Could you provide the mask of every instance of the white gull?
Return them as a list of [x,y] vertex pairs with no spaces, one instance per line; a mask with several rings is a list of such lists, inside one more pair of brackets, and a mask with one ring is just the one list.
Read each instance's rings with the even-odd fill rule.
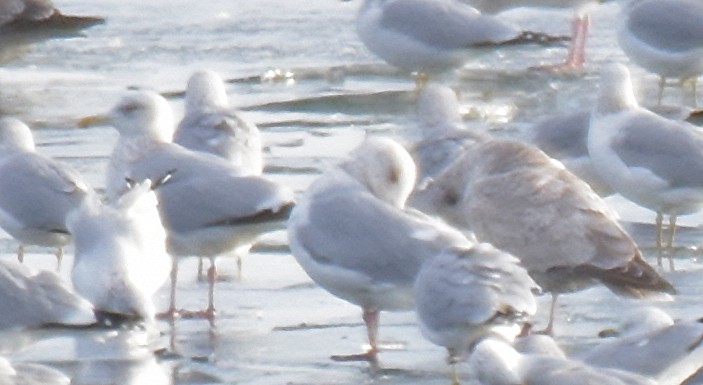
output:
[[[170,174],[170,180],[156,191],[162,220],[167,232],[167,248],[173,256],[205,256],[214,261],[217,256],[253,242],[260,234],[282,227],[294,202],[292,190],[260,176],[242,174],[239,169],[225,160],[215,156],[191,151],[173,143],[173,113],[167,101],[158,94],[148,91],[133,91],[124,96],[111,111],[108,118],[121,136],[113,151],[108,167],[106,186],[108,197],[113,200],[123,193],[127,186],[124,179],[137,180],[151,179],[156,180]],[[211,318],[214,314],[214,267],[209,270],[208,308],[201,314]],[[175,312],[175,287],[177,275],[177,259],[173,259],[170,314]]]
[[[656,212],[656,244],[660,251],[662,246],[662,224],[664,215],[668,215],[670,223],[666,249],[671,249],[674,237],[677,216],[694,213],[703,209],[703,130],[686,122],[667,119],[639,106],[635,98],[628,69],[620,64],[611,64],[602,70],[599,96],[591,115],[588,142],[589,155],[596,169],[604,180],[618,193],[637,204]],[[661,253],[659,253],[659,264],[661,264]],[[669,261],[673,270],[673,260]]]
[[[252,123],[244,119],[230,106],[223,79],[217,73],[207,70],[201,70],[192,74],[188,81],[185,94],[185,113],[174,134],[173,142],[191,150],[209,153],[226,159],[239,168],[243,175],[261,175],[263,171],[263,160],[261,139],[258,128]],[[243,245],[236,250],[239,277],[241,277],[241,270],[242,256],[247,254],[252,245]],[[198,269],[198,277],[202,272],[202,258],[200,258]]]
[[703,72],[703,25],[700,21],[703,17],[703,4],[695,0],[631,0],[622,5],[618,34],[618,41],[621,48],[634,63],[650,72],[660,76],[658,101],[661,101],[666,78],[676,78],[683,81],[690,79],[693,83],[694,101],[696,91],[695,86],[698,78]]
[[415,167],[409,154],[397,143],[389,139],[372,137],[368,139],[352,152],[349,158],[324,174],[312,184],[293,210],[288,225],[290,248],[297,261],[317,284],[334,295],[361,307],[368,334],[370,349],[362,354],[349,357],[355,359],[366,359],[375,364],[378,350],[377,336],[380,310],[412,310],[414,303],[413,284],[422,264],[448,247],[473,245],[463,235],[434,219],[405,208],[405,202],[415,183]]
[[456,364],[465,359],[469,350],[477,341],[488,336],[499,336],[511,342],[521,330],[521,324],[536,312],[536,300],[533,294],[540,289],[520,264],[518,259],[484,242],[468,247],[452,247],[424,263],[415,282],[416,310],[421,333],[430,341],[447,349],[449,362],[454,368],[454,381],[458,383]]
[[85,179],[75,170],[67,164],[55,160],[37,152],[32,134],[28,126],[16,119],[4,116],[0,121],[0,226],[21,243],[18,249],[18,257],[21,262],[24,256],[24,245],[36,245],[56,248],[56,255],[59,267],[63,253],[63,247],[71,242],[71,236],[65,224],[66,217],[70,211],[80,206],[81,202],[92,192]]
[[67,224],[75,238],[75,250],[74,265],[71,273],[72,281],[76,291],[92,302],[99,317],[106,322],[143,319],[149,323],[153,322],[156,313],[152,297],[169,277],[171,261],[166,249],[166,234],[159,215],[156,195],[151,189],[152,182],[148,180],[137,184],[109,205],[103,204],[96,195],[85,201],[81,207],[69,215]]

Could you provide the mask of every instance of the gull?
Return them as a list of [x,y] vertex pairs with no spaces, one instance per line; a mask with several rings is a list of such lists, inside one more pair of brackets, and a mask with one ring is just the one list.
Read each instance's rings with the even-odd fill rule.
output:
[[461,117],[457,95],[451,88],[435,83],[428,83],[419,93],[417,101],[417,115],[418,123],[421,133],[421,139],[410,146],[409,151],[416,164],[418,177],[416,186],[408,199],[408,204],[413,207],[422,207],[424,199],[432,199],[427,197],[425,188],[432,180],[438,176],[469,148],[479,141],[487,137],[487,127],[473,127],[469,128],[464,125]]
[[[596,105],[592,111],[588,140],[589,154],[596,169],[604,180],[619,194],[637,204],[656,212],[656,244],[658,251],[658,262],[660,266],[663,234],[662,226],[664,214],[669,216],[669,233],[667,239],[667,249],[671,250],[675,234],[676,220],[678,216],[697,212],[703,208],[703,153],[703,132],[698,128],[686,122],[667,119],[639,106],[635,98],[628,68],[621,64],[610,64],[601,73],[600,90]],[[673,260],[670,252],[669,257],[670,266],[673,270]]]
[[703,73],[703,25],[699,22],[703,17],[703,4],[695,0],[631,0],[622,5],[618,34],[618,43],[627,56],[637,65],[660,76],[658,100],[661,103],[666,78],[676,78],[683,81],[690,79],[693,85],[694,105],[695,103],[697,78]]
[[1,117],[0,122],[0,227],[20,242],[17,253],[20,261],[24,259],[24,245],[36,245],[56,248],[57,265],[59,268],[63,253],[63,247],[71,241],[71,236],[65,224],[67,214],[79,206],[92,191],[83,177],[70,166],[36,152],[34,140],[31,131],[23,122],[11,117]]
[[594,347],[576,357],[592,366],[624,370],[657,379],[662,382],[679,384],[699,369],[703,350],[700,345],[703,340],[703,322],[699,320],[691,321],[685,320],[675,321],[667,314],[659,308],[647,306],[629,312],[623,322],[616,337],[605,340]]
[[9,49],[53,37],[70,36],[77,36],[81,30],[93,26],[106,22],[102,17],[64,15],[56,8],[50,0],[2,0],[0,4],[0,55]]
[[95,323],[94,307],[91,303],[73,290],[70,285],[54,272],[46,271],[36,271],[16,262],[0,260],[0,302],[5,310],[0,317],[0,330],[11,329],[34,328],[55,325],[87,326]]
[[263,171],[262,148],[259,130],[254,124],[240,117],[238,113],[230,107],[222,78],[213,71],[204,70],[193,73],[188,82],[185,95],[185,113],[174,134],[173,142],[189,149],[213,154],[226,159],[239,168],[244,175],[261,175]]
[[521,138],[537,147],[551,157],[560,161],[573,173],[587,183],[598,195],[605,197],[614,194],[613,190],[595,169],[588,152],[588,135],[590,124],[590,110],[586,109],[578,111],[560,114],[543,119],[528,128]]
[[476,345],[469,358],[469,364],[475,377],[480,385],[512,385],[516,384],[535,385],[577,385],[581,384],[598,385],[657,385],[655,381],[649,378],[625,371],[595,367],[590,366],[578,361],[551,355],[527,353],[520,353],[506,341],[495,338],[486,338]]
[[620,225],[605,203],[588,185],[566,169],[563,165],[529,144],[517,140],[492,138],[471,147],[424,190],[428,197],[420,209],[429,213],[438,215],[459,228],[472,230],[477,238],[518,257],[524,266],[543,291],[551,293],[552,300],[546,332],[552,333],[557,295],[584,289],[600,282],[617,294],[640,298],[655,292],[675,293],[674,287],[645,262],[637,245]]
[[585,61],[585,49],[589,26],[590,22],[587,10],[588,5],[595,2],[594,0],[463,0],[483,13],[494,14],[505,10],[522,7],[561,8],[574,8],[574,17],[572,23],[572,31],[571,42],[565,62],[561,64],[547,67],[559,70],[570,70],[582,68]]
[[[564,168],[564,166],[533,146],[516,140],[492,138],[489,134],[478,131],[468,146],[456,147],[450,164],[422,185],[417,186],[413,194],[415,207],[431,214],[437,214],[451,224],[468,231],[473,230],[477,238],[516,256],[544,291],[552,293],[552,304],[546,332],[552,332],[556,300],[559,293],[583,289],[600,281],[616,292],[641,298],[650,291],[674,291],[670,284],[656,273],[642,258],[639,248],[617,222],[616,217],[586,183]],[[458,109],[456,95],[449,91],[435,92],[428,86],[428,92],[420,95],[419,102],[426,107],[425,115],[433,117],[434,126],[449,127],[446,131],[463,132],[470,128],[456,128],[456,113]]]
[[370,51],[388,63],[405,71],[420,73],[419,82],[426,75],[445,72],[463,65],[472,54],[478,54],[482,48],[498,45],[504,45],[545,40],[550,39],[540,34],[523,32],[512,25],[503,22],[493,16],[483,15],[473,7],[459,0],[365,0],[358,12],[356,20],[356,29],[361,40]]
[[[162,222],[167,232],[167,250],[174,256],[204,256],[211,259],[211,267],[208,273],[208,308],[203,312],[195,313],[212,319],[214,315],[214,258],[243,245],[250,244],[262,233],[274,230],[283,226],[294,203],[293,191],[261,176],[243,175],[238,168],[221,158],[188,150],[171,142],[174,128],[172,111],[167,101],[159,95],[150,91],[132,91],[123,97],[107,116],[87,117],[82,123],[87,125],[91,121],[108,119],[121,135],[113,151],[108,165],[106,187],[108,199],[113,200],[120,196],[127,188],[126,180],[156,180],[170,174],[169,180],[156,191]],[[171,276],[171,301],[168,314],[175,314],[175,286],[177,278],[177,259],[174,258]]]
[[463,361],[470,347],[479,340],[488,336],[497,335],[511,342],[521,330],[520,324],[536,312],[536,301],[533,293],[540,289],[513,255],[502,252],[486,242],[468,247],[450,248],[427,261],[420,270],[415,283],[416,309],[420,330],[428,340],[447,349],[449,363],[453,366],[454,383],[459,384],[456,368],[457,363]]
[[367,331],[370,348],[365,353],[348,356],[332,356],[337,360],[367,360],[376,366],[378,347],[377,340],[380,311],[412,310],[414,303],[413,284],[422,264],[446,248],[457,246],[471,247],[472,243],[460,233],[437,220],[405,207],[405,202],[415,183],[415,166],[410,156],[402,146],[388,138],[370,137],[355,149],[348,158],[318,178],[309,188],[293,210],[288,223],[289,244],[294,257],[315,283],[335,296],[361,307]]
[[[229,107],[229,103],[222,78],[213,71],[203,70],[192,74],[188,82],[185,95],[185,113],[174,134],[173,142],[194,151],[199,151],[212,154],[226,159],[239,168],[243,175],[261,175],[263,171],[263,161],[261,140],[258,128],[252,123],[244,119],[235,111]],[[236,250],[238,270],[241,277],[241,256],[246,255],[251,247],[251,243]],[[200,258],[198,273],[200,278],[202,270],[202,258]]]
[[0,383],[7,384],[38,385],[71,385],[71,379],[62,372],[45,365],[26,362],[22,362],[12,363],[4,357],[0,357]]
[[152,189],[152,181],[146,180],[133,186],[130,190],[108,205],[103,204],[96,196],[85,200],[82,206],[68,216],[67,225],[74,237],[75,243],[74,265],[71,274],[74,289],[92,303],[100,320],[108,323],[120,321],[144,320],[153,324],[155,313],[152,297],[169,277],[171,261],[166,249],[166,234],[159,215],[156,196]]
[[458,157],[467,148],[488,135],[486,127],[476,127],[469,129],[463,123],[457,95],[451,88],[437,83],[428,83],[419,93],[417,100],[417,119],[422,138],[412,146],[409,150],[416,164],[418,171],[418,185],[422,185],[426,179],[436,177]]

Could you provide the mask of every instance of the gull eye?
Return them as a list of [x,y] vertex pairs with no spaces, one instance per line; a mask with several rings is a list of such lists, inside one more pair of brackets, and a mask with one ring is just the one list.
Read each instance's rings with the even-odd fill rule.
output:
[[137,110],[141,107],[138,104],[134,103],[129,103],[123,105],[119,107],[119,111],[124,114],[129,114],[136,110]]
[[387,177],[388,181],[394,184],[398,183],[400,179],[401,173],[399,169],[395,167],[391,167],[387,175]]

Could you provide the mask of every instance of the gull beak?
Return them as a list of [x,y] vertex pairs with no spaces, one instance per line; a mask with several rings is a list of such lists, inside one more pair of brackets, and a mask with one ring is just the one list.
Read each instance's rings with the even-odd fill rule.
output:
[[101,114],[92,115],[86,116],[78,120],[77,124],[79,128],[85,128],[103,125],[108,124],[110,120],[108,115]]

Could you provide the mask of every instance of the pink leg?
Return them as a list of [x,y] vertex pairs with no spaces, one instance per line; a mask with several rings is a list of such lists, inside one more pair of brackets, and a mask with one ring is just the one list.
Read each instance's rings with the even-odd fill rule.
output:
[[330,358],[336,361],[369,361],[375,368],[377,365],[378,341],[378,329],[380,317],[380,310],[371,310],[364,308],[362,316],[366,326],[370,348],[364,353],[348,355],[335,355]]
[[581,68],[585,61],[585,46],[590,22],[588,15],[580,16],[577,15],[573,20],[572,39],[565,65],[566,67],[577,68]]
[[552,71],[556,72],[577,70],[582,68],[585,61],[585,46],[588,33],[589,23],[589,19],[588,15],[580,16],[576,15],[572,23],[572,34],[571,41],[565,62],[560,64],[533,67],[533,69]]
[[176,257],[172,257],[172,267],[170,277],[171,283],[170,298],[170,302],[169,309],[165,312],[157,314],[158,317],[168,318],[173,319],[178,315],[178,311],[175,304],[176,290],[177,279],[178,271],[178,262]]

